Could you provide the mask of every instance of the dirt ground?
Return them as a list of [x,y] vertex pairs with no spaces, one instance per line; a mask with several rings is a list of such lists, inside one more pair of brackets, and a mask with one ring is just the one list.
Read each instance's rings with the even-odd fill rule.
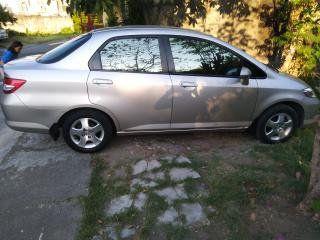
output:
[[93,239],[229,239],[240,239],[313,240],[320,239],[320,228],[318,223],[312,220],[312,216],[303,215],[296,210],[296,206],[301,196],[293,186],[299,185],[299,179],[286,171],[284,164],[276,159],[271,158],[269,152],[280,150],[273,147],[266,147],[247,133],[188,133],[182,134],[133,136],[117,137],[106,150],[96,156],[106,164],[103,173],[105,191],[103,217],[99,223],[99,233]]

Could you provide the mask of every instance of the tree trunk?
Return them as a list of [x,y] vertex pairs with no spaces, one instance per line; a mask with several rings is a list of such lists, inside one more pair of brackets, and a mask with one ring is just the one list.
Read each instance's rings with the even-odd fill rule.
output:
[[307,194],[303,201],[299,204],[299,208],[304,211],[307,211],[310,207],[313,201],[313,200],[320,199],[320,116],[318,119],[318,125],[314,142],[312,159],[311,162],[311,172],[309,185]]

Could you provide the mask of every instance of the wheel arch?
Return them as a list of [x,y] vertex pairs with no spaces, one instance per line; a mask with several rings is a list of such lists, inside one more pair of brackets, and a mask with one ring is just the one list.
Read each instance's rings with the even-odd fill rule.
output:
[[62,126],[63,124],[63,123],[67,117],[69,115],[75,112],[82,111],[95,111],[101,113],[106,116],[109,120],[112,126],[114,133],[115,134],[116,134],[119,128],[119,126],[117,120],[109,114],[102,110],[98,108],[90,107],[80,107],[72,109],[71,109],[64,113],[59,119],[56,124],[59,126]]
[[303,125],[305,113],[303,106],[297,102],[288,100],[289,101],[282,101],[274,103],[270,105],[265,108],[258,114],[257,115],[251,125],[251,129],[255,127],[258,120],[265,112],[274,107],[278,105],[286,105],[292,108],[297,112],[298,116],[298,127],[302,127]]

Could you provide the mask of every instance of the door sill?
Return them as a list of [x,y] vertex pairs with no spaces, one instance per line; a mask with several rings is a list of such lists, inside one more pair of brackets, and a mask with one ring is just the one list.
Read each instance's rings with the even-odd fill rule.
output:
[[236,131],[244,131],[248,129],[248,127],[232,127],[224,128],[220,127],[222,128],[205,128],[185,129],[176,129],[156,130],[147,130],[127,131],[121,131],[117,132],[117,135],[131,135],[150,134],[158,134],[177,133],[196,132],[202,132],[206,131],[211,132],[216,132],[231,131],[229,132]]

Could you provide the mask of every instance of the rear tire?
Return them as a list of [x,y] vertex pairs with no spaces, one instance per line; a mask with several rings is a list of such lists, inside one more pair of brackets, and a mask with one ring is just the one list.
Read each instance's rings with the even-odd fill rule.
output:
[[64,138],[67,144],[73,149],[79,152],[88,153],[92,153],[97,152],[105,148],[105,147],[111,140],[113,136],[113,128],[111,123],[107,117],[102,113],[92,110],[79,110],[81,111],[74,112],[67,116],[63,124],[63,132]]
[[294,109],[287,105],[279,104],[265,111],[260,117],[257,122],[256,131],[257,137],[260,141],[264,143],[271,144],[283,142],[287,141],[293,134],[296,130],[298,126],[298,122],[299,120],[297,112]]

